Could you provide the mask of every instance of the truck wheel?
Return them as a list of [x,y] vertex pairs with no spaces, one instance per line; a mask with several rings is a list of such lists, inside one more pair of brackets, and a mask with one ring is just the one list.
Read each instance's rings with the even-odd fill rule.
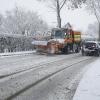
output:
[[66,45],[62,50],[63,55],[64,54],[68,54],[68,49]]
[[74,44],[73,47],[73,52],[78,53],[80,52],[80,47],[76,44]]
[[75,49],[76,53],[79,53],[80,52],[80,48],[78,46],[76,50]]
[[77,50],[76,48],[75,53],[78,53],[78,49]]

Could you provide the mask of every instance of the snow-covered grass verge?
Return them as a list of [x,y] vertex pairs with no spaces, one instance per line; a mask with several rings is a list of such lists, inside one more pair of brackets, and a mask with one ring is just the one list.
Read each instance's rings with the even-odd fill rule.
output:
[[26,51],[16,52],[4,53],[0,53],[0,56],[8,56],[21,55],[25,55],[23,54],[27,55],[25,54],[31,54],[37,52],[35,50],[33,51]]
[[83,77],[83,78],[80,83],[78,87],[74,96],[73,100],[100,100],[100,57],[98,60],[94,62],[87,66],[89,66],[90,67],[88,71],[87,71]]

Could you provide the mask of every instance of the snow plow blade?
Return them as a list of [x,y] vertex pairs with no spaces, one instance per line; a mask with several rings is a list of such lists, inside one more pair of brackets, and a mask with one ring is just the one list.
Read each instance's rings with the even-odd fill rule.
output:
[[47,45],[48,41],[39,41],[35,40],[31,43],[35,46],[34,47],[38,53],[47,53]]

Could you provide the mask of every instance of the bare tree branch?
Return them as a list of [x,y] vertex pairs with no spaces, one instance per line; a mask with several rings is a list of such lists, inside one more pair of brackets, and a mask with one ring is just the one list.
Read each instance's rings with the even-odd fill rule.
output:
[[60,11],[62,9],[65,4],[67,0],[63,0],[62,3],[61,7],[60,5]]
[[94,13],[99,23],[100,23],[98,13],[97,15],[97,10],[95,5],[94,2],[95,1],[92,1],[92,5],[94,10]]

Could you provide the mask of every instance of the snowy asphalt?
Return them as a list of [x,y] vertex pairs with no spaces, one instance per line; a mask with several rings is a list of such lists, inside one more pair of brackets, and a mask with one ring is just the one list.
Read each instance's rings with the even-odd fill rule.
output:
[[[92,62],[98,58],[94,57],[82,57],[81,54],[60,55],[49,56],[43,55],[32,54],[30,55],[13,56],[5,57],[0,57],[0,100],[9,100],[13,99],[18,100],[67,100],[71,100],[75,92],[75,90],[80,79],[80,77],[83,73],[84,69],[86,69],[85,65],[86,65]],[[76,83],[75,84],[75,85],[72,84]]]

